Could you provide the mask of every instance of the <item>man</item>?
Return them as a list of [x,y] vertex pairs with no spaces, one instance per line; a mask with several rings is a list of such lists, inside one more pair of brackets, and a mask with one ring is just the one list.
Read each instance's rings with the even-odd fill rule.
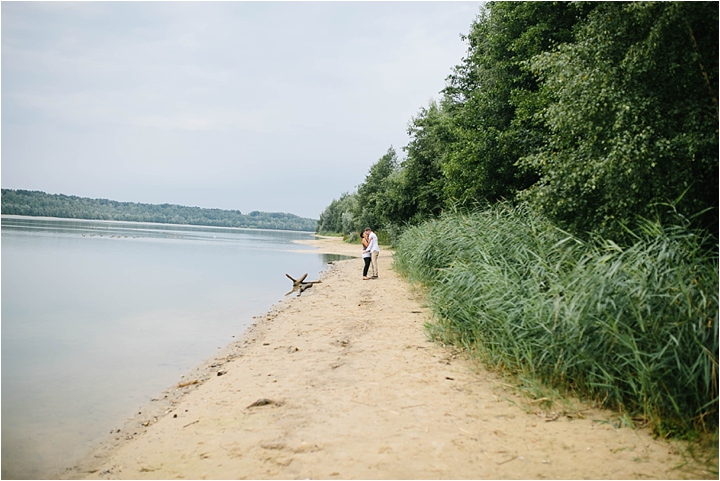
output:
[[378,279],[378,266],[377,261],[380,251],[376,234],[369,228],[369,227],[365,229],[366,238],[370,241],[366,251],[371,253],[371,265],[370,267],[371,279]]

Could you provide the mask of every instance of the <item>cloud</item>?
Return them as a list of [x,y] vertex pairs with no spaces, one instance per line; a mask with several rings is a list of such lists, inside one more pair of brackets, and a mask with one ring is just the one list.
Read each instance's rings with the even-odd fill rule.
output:
[[[453,65],[460,63],[465,48],[458,35],[467,32],[480,4],[464,2],[2,2],[2,136],[3,188],[28,188],[79,195],[104,191],[137,195],[139,200],[169,196],[168,202],[219,205],[218,192],[224,192],[226,209],[257,210],[285,201],[289,212],[297,206],[292,197],[277,193],[292,190],[281,185],[302,177],[329,179],[323,183],[312,182],[314,203],[303,215],[316,215],[334,198],[361,183],[369,167],[392,145],[399,151],[407,141],[406,123],[432,97],[437,98]],[[255,197],[240,196],[224,185],[252,185]]]

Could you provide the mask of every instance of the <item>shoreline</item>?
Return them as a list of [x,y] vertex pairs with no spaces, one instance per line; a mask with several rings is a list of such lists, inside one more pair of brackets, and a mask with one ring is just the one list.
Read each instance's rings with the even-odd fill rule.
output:
[[[84,454],[70,467],[66,467],[48,479],[82,479],[99,473],[98,468],[100,461],[106,459],[114,452],[146,431],[149,426],[174,410],[191,391],[200,386],[221,371],[224,364],[238,357],[238,352],[247,345],[253,330],[260,324],[268,322],[290,306],[296,295],[286,296],[281,297],[266,313],[251,317],[253,321],[250,326],[238,335],[237,339],[218,349],[218,351],[185,374],[181,375],[177,383],[164,389],[155,397],[143,405],[138,407],[139,411],[118,423],[114,428],[109,431],[109,435],[99,439],[88,448],[83,449]],[[314,240],[295,240],[291,243],[316,247],[316,253],[360,258],[357,252],[359,247],[344,243],[340,237],[314,235]],[[319,280],[329,273],[333,265],[320,273]],[[297,253],[315,252],[303,249]],[[92,477],[88,479],[102,479],[99,477]]]
[[676,444],[653,439],[648,431],[615,427],[613,413],[580,404],[542,409],[543,403],[529,401],[497,376],[482,369],[462,353],[427,341],[423,327],[431,315],[419,294],[391,269],[392,253],[385,248],[379,257],[380,279],[368,281],[361,280],[360,246],[347,244],[339,238],[318,237],[300,244],[317,246],[319,253],[347,255],[356,259],[337,261],[319,276],[322,281],[301,295],[284,297],[237,338],[158,396],[73,467],[57,476],[61,479],[171,479],[175,478],[248,479],[474,479],[481,478],[510,479],[568,478],[621,479],[716,478],[706,467],[686,458]]

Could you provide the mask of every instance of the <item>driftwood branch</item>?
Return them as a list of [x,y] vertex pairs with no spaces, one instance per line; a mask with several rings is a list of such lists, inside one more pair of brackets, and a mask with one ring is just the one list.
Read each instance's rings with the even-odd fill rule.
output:
[[314,284],[322,282],[320,281],[311,281],[305,282],[304,280],[308,274],[306,273],[298,279],[295,279],[288,274],[285,275],[293,282],[293,287],[291,291],[286,294],[286,296],[294,292],[298,292],[299,297],[306,289],[310,288]]

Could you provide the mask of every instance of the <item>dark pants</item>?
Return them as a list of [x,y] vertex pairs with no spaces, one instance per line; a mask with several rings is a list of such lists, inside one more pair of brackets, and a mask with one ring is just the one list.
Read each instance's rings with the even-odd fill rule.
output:
[[367,277],[368,270],[371,262],[371,258],[370,257],[367,257],[363,258],[364,263],[363,276],[363,277]]

